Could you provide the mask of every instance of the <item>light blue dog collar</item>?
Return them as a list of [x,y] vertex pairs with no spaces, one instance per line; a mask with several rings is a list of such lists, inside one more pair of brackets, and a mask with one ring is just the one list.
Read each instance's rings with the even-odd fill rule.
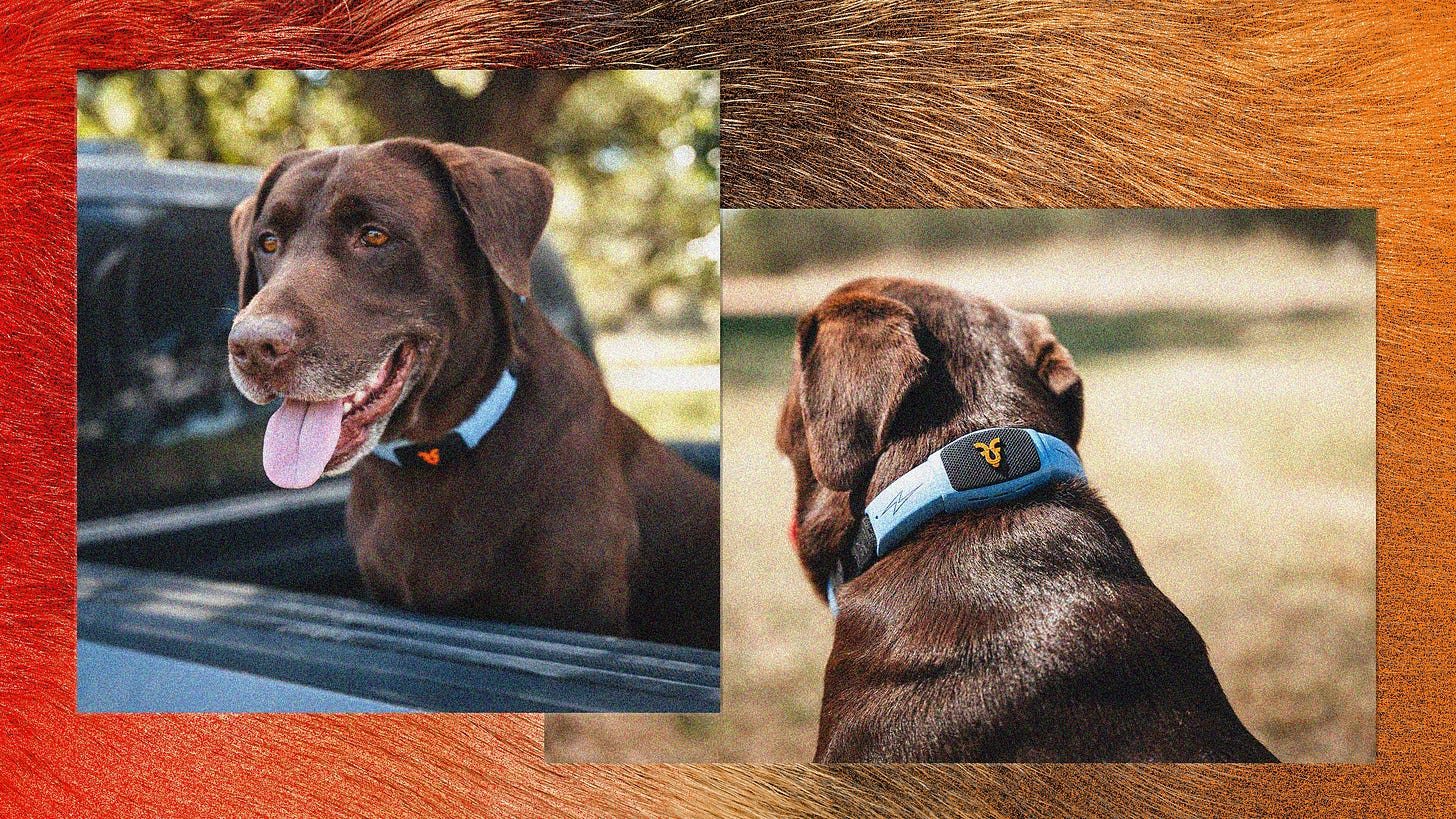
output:
[[508,368],[486,397],[468,418],[440,439],[428,443],[394,442],[375,446],[373,454],[396,465],[430,469],[441,467],[475,448],[483,438],[499,421],[507,409],[516,391],[517,380]]
[[866,571],[870,565],[896,548],[911,532],[938,514],[984,507],[1019,499],[1053,482],[1085,478],[1085,471],[1075,451],[1061,439],[1027,428],[990,428],[969,433],[946,445],[892,483],[868,503],[851,548],[840,559],[828,583],[830,610],[837,613],[836,588]]

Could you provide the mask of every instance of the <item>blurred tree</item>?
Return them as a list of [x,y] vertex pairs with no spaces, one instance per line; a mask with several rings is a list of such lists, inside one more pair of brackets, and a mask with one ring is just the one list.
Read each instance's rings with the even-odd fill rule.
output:
[[564,71],[499,70],[477,80],[472,74],[484,75],[488,72],[368,71],[341,73],[341,78],[354,100],[368,111],[389,134],[408,134],[437,141],[492,147],[535,160],[542,159],[538,136],[555,118],[562,97],[585,72]]
[[345,143],[351,137],[367,140],[393,135],[411,135],[433,140],[492,147],[536,160],[541,157],[539,134],[554,121],[562,97],[587,71],[373,71],[351,72],[297,71],[81,71],[78,93],[79,124],[83,133],[100,132],[133,140],[154,157],[263,165],[292,149]]
[[563,100],[555,122],[541,134],[541,144],[558,181],[556,221],[582,227],[557,231],[558,240],[589,295],[598,302],[586,308],[596,316],[622,318],[641,317],[663,324],[702,325],[716,315],[719,289],[718,210],[718,85],[699,72],[677,71],[597,72],[582,79]]
[[556,177],[558,195],[551,230],[577,282],[583,306],[593,321],[610,329],[637,318],[656,324],[703,327],[715,312],[718,289],[718,93],[716,73],[700,71],[273,71],[88,71],[78,74],[78,135],[83,139],[128,140],[152,157],[266,166],[290,150],[350,144],[403,135],[498,148],[548,164]]

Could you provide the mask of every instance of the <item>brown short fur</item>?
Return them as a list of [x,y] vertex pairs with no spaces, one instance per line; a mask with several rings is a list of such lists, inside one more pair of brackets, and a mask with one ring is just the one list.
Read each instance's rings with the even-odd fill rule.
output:
[[[938,762],[983,761],[1275,761],[1230,709],[1195,628],[1151,582],[1115,518],[1084,481],[1054,483],[1024,498],[982,509],[938,516],[917,529],[899,547],[839,589],[835,640],[827,665],[816,761]],[[1001,426],[1030,427],[1076,446],[1082,427],[1082,385],[1069,354],[1055,339],[1046,320],[923,282],[874,277],[845,284],[799,321],[795,379],[781,413],[778,444],[796,470],[796,546],[809,578],[822,591],[838,557],[847,549],[867,501],[946,443],[976,429]]]
[[[383,440],[436,440],[468,417],[510,365],[520,385],[501,421],[463,459],[437,470],[406,469],[361,453],[332,471],[357,463],[348,509],[348,532],[366,585],[377,598],[412,609],[718,648],[718,486],[658,443],[610,402],[599,372],[529,301],[529,257],[546,222],[552,188],[543,168],[497,151],[400,139],[369,145],[289,154],[268,171],[257,196],[242,202],[234,216],[234,239],[242,275],[235,334],[281,322],[290,326],[288,364],[239,375],[239,385],[257,401],[275,394],[324,396],[356,382],[402,342],[416,352],[413,374],[383,433]],[[386,224],[391,235],[387,253],[362,251],[353,239],[362,220]],[[254,247],[265,230],[283,237],[282,250],[264,255]]]

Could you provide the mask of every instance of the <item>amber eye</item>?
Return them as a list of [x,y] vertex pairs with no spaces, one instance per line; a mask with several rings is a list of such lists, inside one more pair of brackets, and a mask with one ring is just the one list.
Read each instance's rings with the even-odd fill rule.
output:
[[366,228],[361,235],[361,240],[367,245],[374,247],[378,247],[386,244],[389,240],[389,236],[382,230],[378,228]]
[[276,235],[270,232],[266,232],[259,236],[257,243],[259,249],[268,254],[275,253],[279,247],[279,240]]

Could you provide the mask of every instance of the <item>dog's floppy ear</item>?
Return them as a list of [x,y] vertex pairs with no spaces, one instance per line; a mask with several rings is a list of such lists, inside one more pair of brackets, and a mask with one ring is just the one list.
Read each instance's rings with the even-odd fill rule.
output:
[[530,292],[530,257],[546,226],[553,200],[553,184],[547,170],[539,165],[497,150],[448,144],[430,146],[449,172],[457,201],[472,228],[479,247],[492,267],[510,289],[518,295],[527,296]]
[[1076,446],[1080,437],[1083,418],[1083,389],[1081,377],[1074,364],[1071,354],[1056,338],[1046,317],[1039,314],[1023,314],[1021,325],[1021,341],[1027,362],[1053,395],[1053,408],[1065,426],[1064,435],[1071,446]]
[[232,246],[239,275],[239,309],[244,308],[258,290],[257,278],[252,265],[252,256],[250,247],[252,226],[256,216],[257,195],[249,195],[235,207],[230,218]]
[[832,296],[799,320],[796,356],[798,363],[798,395],[803,415],[811,467],[817,480],[826,487],[843,491],[853,487],[886,444],[891,423],[907,393],[925,377],[928,362],[915,339],[916,315],[903,303],[883,296],[847,291]]

